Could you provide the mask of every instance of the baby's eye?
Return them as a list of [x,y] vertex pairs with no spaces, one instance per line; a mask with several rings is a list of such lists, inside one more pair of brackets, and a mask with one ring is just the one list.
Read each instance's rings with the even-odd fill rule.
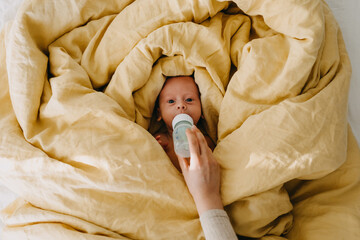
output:
[[171,99],[171,100],[166,101],[171,104],[175,102],[175,101]]
[[188,98],[184,101],[188,102],[192,102],[194,100],[192,98]]

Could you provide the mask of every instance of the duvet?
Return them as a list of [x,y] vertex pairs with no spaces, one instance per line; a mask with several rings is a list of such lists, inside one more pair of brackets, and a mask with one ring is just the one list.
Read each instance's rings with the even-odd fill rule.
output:
[[203,127],[217,145],[214,154],[222,169],[221,192],[224,204],[237,234],[242,237],[260,239],[341,239],[354,240],[360,238],[360,152],[347,121],[347,103],[351,68],[339,27],[325,2],[321,1],[257,0],[248,1],[192,0],[81,1],[71,0],[55,1],[33,0],[24,2],[13,22],[1,33],[0,45],[0,182],[21,197],[1,212],[5,225],[2,239],[204,239],[196,209],[182,176],[175,168],[152,134],[159,126],[152,120],[156,98],[167,76],[193,75],[200,91],[204,118]]

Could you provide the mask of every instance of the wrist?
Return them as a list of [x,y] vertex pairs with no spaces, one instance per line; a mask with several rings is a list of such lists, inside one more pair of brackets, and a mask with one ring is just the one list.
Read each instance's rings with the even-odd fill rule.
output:
[[219,209],[223,210],[223,204],[220,195],[214,195],[216,196],[199,197],[201,198],[194,199],[199,216],[203,213],[209,210],[215,209]]

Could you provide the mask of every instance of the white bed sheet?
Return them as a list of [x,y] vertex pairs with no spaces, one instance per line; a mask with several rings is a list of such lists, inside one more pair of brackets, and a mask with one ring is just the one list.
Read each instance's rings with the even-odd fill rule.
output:
[[[340,25],[346,44],[347,49],[353,66],[353,72],[349,97],[349,108],[348,115],[350,124],[359,144],[360,142],[360,49],[357,42],[360,38],[360,26],[359,28],[360,20],[360,0],[327,0],[327,1]],[[19,6],[24,0],[0,0],[0,29],[2,29],[6,22],[15,18],[16,12]],[[2,209],[14,200],[16,199],[16,195],[0,184],[0,209]],[[0,219],[0,240],[1,240],[1,233],[3,225]]]

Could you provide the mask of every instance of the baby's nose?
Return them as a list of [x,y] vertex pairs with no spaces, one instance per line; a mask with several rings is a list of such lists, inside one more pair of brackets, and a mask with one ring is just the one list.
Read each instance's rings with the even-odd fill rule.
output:
[[180,103],[179,105],[178,103],[177,109],[182,110],[186,109],[186,105],[182,103]]

